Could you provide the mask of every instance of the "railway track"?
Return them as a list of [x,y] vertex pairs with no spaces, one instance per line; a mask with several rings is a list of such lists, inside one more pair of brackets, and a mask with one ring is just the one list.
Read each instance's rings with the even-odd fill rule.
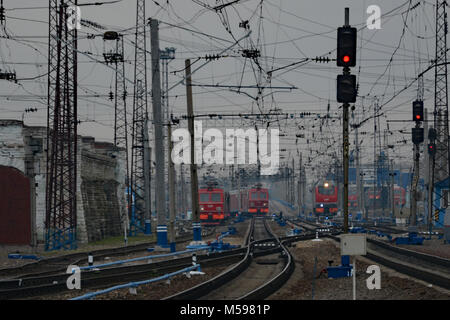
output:
[[[450,290],[450,260],[436,256],[426,254],[398,247],[375,239],[367,238],[368,247],[368,251],[365,257],[375,262],[390,268],[398,272],[440,287]],[[303,222],[302,225],[309,225],[308,229],[321,228],[317,225],[309,222]],[[335,235],[325,234],[325,236],[339,242],[340,238],[336,237]]]
[[[15,278],[26,278],[44,276],[66,271],[69,265],[77,265],[81,266],[87,262],[87,258],[88,252],[79,252],[75,253],[48,258],[43,259],[17,267],[6,268],[0,269],[0,285],[3,280]],[[128,246],[96,250],[89,251],[97,259],[101,259],[107,257],[118,257],[141,252],[147,252],[147,248],[156,245],[155,241]],[[181,243],[189,241],[192,239],[192,233],[184,233],[177,238],[177,243]],[[205,235],[208,236],[215,232],[215,228],[211,228],[206,231]]]
[[[388,248],[390,247],[383,246],[383,248],[391,253],[390,255],[382,254],[376,250],[368,250],[367,254],[364,257],[368,259],[392,269],[398,272],[440,287],[450,290],[450,277],[448,265],[450,261],[447,259],[440,258],[435,256],[426,255],[414,252],[414,257],[409,256],[412,251],[396,247]],[[326,236],[336,241],[340,242],[340,238],[330,235]],[[369,243],[374,244],[371,239],[367,239]],[[397,254],[394,259],[393,253]]]
[[246,238],[246,251],[245,255],[241,261],[217,276],[192,288],[166,298],[164,300],[194,299],[211,300],[226,299],[245,300],[249,299],[254,300],[260,300],[265,298],[276,291],[289,279],[295,268],[295,263],[287,247],[290,242],[295,241],[311,239],[314,237],[312,234],[292,237],[288,237],[280,239],[274,235],[266,223],[265,219],[256,218],[252,220]]
[[[84,289],[99,289],[115,285],[159,276],[177,270],[179,270],[192,265],[192,257],[190,255],[179,258],[156,262],[149,264],[130,265],[111,268],[101,269],[101,271],[83,271],[81,274],[81,287]],[[61,273],[43,274],[34,274],[19,278],[0,281],[0,300],[5,299],[23,299],[69,292],[66,285],[66,282],[69,275],[65,273],[67,265]],[[210,253],[197,255],[197,262],[205,267],[229,265],[240,262],[246,254],[248,249],[245,245],[244,247],[220,253]],[[262,256],[273,252],[273,248],[261,246],[258,254]]]
[[[110,268],[99,271],[83,271],[81,274],[81,287],[84,289],[98,289],[108,287],[119,284],[155,277],[160,275],[187,267],[192,265],[192,256],[187,256],[180,258],[150,263],[135,265]],[[60,273],[48,276],[40,276],[21,279],[14,279],[0,282],[0,300],[5,299],[21,299],[70,292],[66,285],[66,281],[69,275],[65,273]],[[222,253],[214,253],[197,255],[197,260],[203,267],[232,264],[240,260],[245,253],[245,248],[240,248]]]

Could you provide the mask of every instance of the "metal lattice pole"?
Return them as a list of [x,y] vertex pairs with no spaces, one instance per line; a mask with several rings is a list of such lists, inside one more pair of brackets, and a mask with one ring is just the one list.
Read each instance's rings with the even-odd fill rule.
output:
[[[125,83],[125,71],[124,56],[123,37],[121,34],[116,40],[116,51],[117,57],[114,62],[116,70],[115,75],[115,111],[114,142],[115,146],[125,148],[128,150],[128,141],[127,136],[128,132],[127,127],[126,106],[126,102],[127,94]],[[127,157],[127,163],[128,161],[128,155]]]
[[[448,178],[450,170],[449,157],[449,141],[448,137],[449,133],[448,120],[448,98],[447,59],[447,42],[446,38],[448,32],[446,8],[447,4],[447,0],[436,0],[436,39],[435,82],[435,98],[434,121],[434,127],[436,130],[436,153],[433,160],[433,173],[432,182],[434,186],[437,183],[447,181],[447,187],[442,185],[434,190],[441,190],[441,187],[448,188]],[[447,203],[447,191],[445,192],[436,192],[434,202],[436,209],[440,209],[442,198],[446,207]],[[443,214],[440,214],[439,222],[443,223]]]
[[[115,65],[115,81],[114,104],[114,144],[116,147],[125,149],[125,181],[128,190],[129,184],[129,164],[127,115],[126,102],[127,94],[125,82],[125,72],[124,53],[123,36],[115,32],[106,32],[104,35],[104,42],[113,42],[112,49],[104,51],[103,55],[107,64],[111,63]],[[121,213],[121,220],[124,226],[128,225],[127,211]],[[129,208],[132,204],[131,193],[128,193],[127,202]]]
[[77,186],[76,182],[77,170],[76,166],[77,150],[77,35],[77,29],[68,27],[68,6],[77,6],[77,0],[65,1],[50,0],[49,5],[49,44],[48,67],[48,110],[47,143],[47,169],[46,192],[46,220],[45,225],[46,229],[45,250],[73,249],[77,248],[76,239],[76,192]]
[[148,112],[147,97],[147,87],[146,32],[145,7],[145,0],[137,0],[136,23],[135,46],[134,94],[133,99],[133,118],[132,141],[131,176],[130,182],[132,193],[135,199],[134,206],[130,206],[130,235],[136,235],[137,232],[144,231],[143,226],[146,211],[150,212],[150,203],[146,203],[146,192],[150,193],[150,190],[145,190],[145,179],[150,179],[149,175],[144,174],[145,169],[144,166],[145,162],[144,157],[145,150],[144,139],[144,133],[147,116]]

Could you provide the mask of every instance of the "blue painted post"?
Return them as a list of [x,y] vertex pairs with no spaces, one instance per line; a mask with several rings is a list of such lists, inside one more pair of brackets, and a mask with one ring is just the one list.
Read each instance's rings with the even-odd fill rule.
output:
[[151,234],[151,221],[150,219],[146,219],[145,222],[145,229],[144,234],[149,235]]
[[442,188],[440,185],[436,184],[434,188],[435,193],[436,195],[434,201],[434,206],[435,208],[439,208],[439,220],[437,221],[434,220],[434,211],[433,213],[434,226],[439,227],[443,226],[443,218],[445,214],[445,210],[442,209],[440,205]]
[[162,247],[166,247],[168,246],[167,235],[167,226],[165,225],[158,225],[157,228],[157,245]]
[[201,223],[199,222],[194,222],[192,223],[193,229],[193,240],[196,241],[202,241],[201,227]]

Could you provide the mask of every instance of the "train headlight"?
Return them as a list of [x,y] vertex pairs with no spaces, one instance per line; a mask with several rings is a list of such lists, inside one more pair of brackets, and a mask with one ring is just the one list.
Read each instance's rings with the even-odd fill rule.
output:
[[200,210],[203,211],[204,211],[204,207],[201,207]]
[[329,186],[328,182],[325,182],[324,185],[325,188],[328,188]]
[[325,206],[321,203],[320,206],[322,208]]

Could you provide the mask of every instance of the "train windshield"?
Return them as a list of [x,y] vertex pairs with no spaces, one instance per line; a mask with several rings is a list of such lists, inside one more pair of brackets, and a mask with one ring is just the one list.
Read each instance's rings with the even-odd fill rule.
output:
[[220,202],[221,200],[221,194],[219,193],[212,193],[211,196],[211,201],[214,202]]
[[322,186],[319,186],[318,189],[319,193],[323,195],[333,195],[335,190],[333,186],[326,187]]
[[211,194],[207,193],[201,193],[200,196],[200,202],[209,202],[209,195]]
[[264,192],[259,192],[259,199],[267,199],[267,194]]
[[402,194],[402,190],[400,189],[395,189],[394,192],[395,195],[401,195]]
[[251,195],[251,199],[255,200],[258,199],[258,193],[256,192],[252,192]]

